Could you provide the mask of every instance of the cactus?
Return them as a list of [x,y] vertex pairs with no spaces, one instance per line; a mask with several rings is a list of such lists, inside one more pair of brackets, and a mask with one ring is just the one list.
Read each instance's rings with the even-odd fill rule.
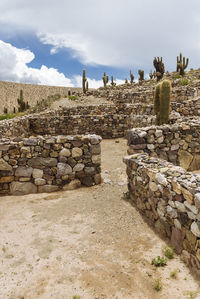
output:
[[157,82],[161,80],[164,74],[165,70],[164,63],[162,61],[162,56],[161,58],[157,57],[158,58],[154,57],[153,64],[156,70],[156,72]]
[[186,59],[186,63],[185,61],[185,57],[182,58],[182,54],[181,52],[179,58],[177,55],[177,73],[178,71],[180,75],[183,76],[184,76],[185,72],[184,71],[187,67],[189,62],[189,58]]
[[160,85],[162,84],[157,84],[154,91],[154,112],[156,115],[156,125],[159,125],[160,123]]
[[104,71],[104,76],[102,78],[104,85],[105,88],[109,80],[109,78]]
[[86,84],[86,91],[88,91],[89,87],[89,83],[87,79]]
[[130,83],[133,84],[134,80],[134,74],[133,76],[131,69],[130,72]]
[[20,112],[24,112],[26,109],[26,103],[24,102],[23,95],[23,90],[20,90],[20,96],[17,100],[19,106],[18,111]]
[[83,93],[86,93],[86,83],[87,79],[85,74],[85,70],[83,70],[82,83]]
[[116,86],[116,84],[113,80],[113,76],[111,76],[111,83],[110,83],[112,87]]
[[154,111],[156,115],[156,125],[160,125],[168,123],[169,119],[170,104],[171,98],[171,82],[168,80],[164,80],[156,86],[154,93]]
[[29,109],[30,107],[29,102],[28,104],[28,100],[25,104],[25,110]]
[[152,70],[150,70],[149,75],[150,79],[153,79],[154,75],[152,72]]
[[125,84],[128,84],[128,79],[126,77],[125,82]]
[[143,81],[144,79],[144,71],[142,70],[138,70],[139,77],[139,81]]

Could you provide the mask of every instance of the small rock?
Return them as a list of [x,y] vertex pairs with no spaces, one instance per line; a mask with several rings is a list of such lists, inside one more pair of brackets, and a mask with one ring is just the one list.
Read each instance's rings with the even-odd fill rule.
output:
[[200,238],[200,222],[193,222],[191,226],[191,230],[194,235],[199,238]]
[[166,186],[167,186],[168,183],[166,178],[165,177],[165,176],[160,173],[157,173],[155,177],[156,181],[160,184]]

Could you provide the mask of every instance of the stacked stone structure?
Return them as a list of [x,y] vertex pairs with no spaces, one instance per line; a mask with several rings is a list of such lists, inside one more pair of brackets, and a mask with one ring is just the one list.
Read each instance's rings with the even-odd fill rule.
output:
[[94,135],[87,135],[83,136],[44,136],[26,138],[4,139],[0,140],[0,194],[11,194],[18,195],[41,192],[51,192],[61,190],[67,190],[81,185],[90,186],[101,183],[101,170],[100,166],[101,162],[101,146],[100,148],[101,137]]
[[127,166],[128,184],[131,199],[140,211],[153,222],[156,228],[163,234],[169,237],[173,245],[178,253],[182,253],[187,262],[200,273],[200,141],[200,123],[199,119],[190,119],[186,122],[175,123],[171,125],[155,126],[133,129],[127,132],[128,146],[128,153],[132,155],[123,158]]

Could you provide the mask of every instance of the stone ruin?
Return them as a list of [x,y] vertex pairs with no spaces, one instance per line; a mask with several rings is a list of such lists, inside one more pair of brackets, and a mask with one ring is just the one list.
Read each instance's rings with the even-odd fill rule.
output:
[[0,195],[13,194],[17,195],[40,192],[51,192],[61,190],[69,190],[81,185],[90,186],[101,183],[101,138],[117,138],[127,136],[128,144],[128,155],[124,159],[127,169],[128,185],[131,201],[154,225],[158,231],[171,239],[172,244],[178,253],[182,253],[189,264],[200,272],[200,176],[198,172],[200,168],[200,109],[199,84],[179,87],[173,82],[173,88],[170,119],[168,125],[155,126],[155,118],[153,110],[153,84],[126,84],[125,86],[88,91],[87,95],[91,94],[97,97],[106,97],[110,103],[96,106],[66,108],[34,114],[0,122]]

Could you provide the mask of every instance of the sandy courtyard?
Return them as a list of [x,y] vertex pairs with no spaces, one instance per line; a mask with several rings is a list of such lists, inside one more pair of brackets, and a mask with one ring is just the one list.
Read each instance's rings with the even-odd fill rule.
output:
[[[117,143],[113,140],[103,140],[102,145],[102,175],[105,183],[100,186],[50,194],[39,194],[17,197],[0,197],[0,299],[75,299],[79,298],[90,299],[146,299],[169,298],[173,299],[184,298],[195,298],[200,292],[198,281],[192,276],[187,268],[178,256],[168,262],[166,267],[158,269],[151,265],[152,258],[162,254],[162,247],[165,243],[146,223],[136,209],[123,199],[123,194],[127,192],[125,166],[122,162],[122,158],[126,153],[126,140],[120,139]],[[161,278],[162,290],[158,292],[153,287],[155,280]],[[177,275],[176,279],[170,277],[171,271],[176,271]]]

